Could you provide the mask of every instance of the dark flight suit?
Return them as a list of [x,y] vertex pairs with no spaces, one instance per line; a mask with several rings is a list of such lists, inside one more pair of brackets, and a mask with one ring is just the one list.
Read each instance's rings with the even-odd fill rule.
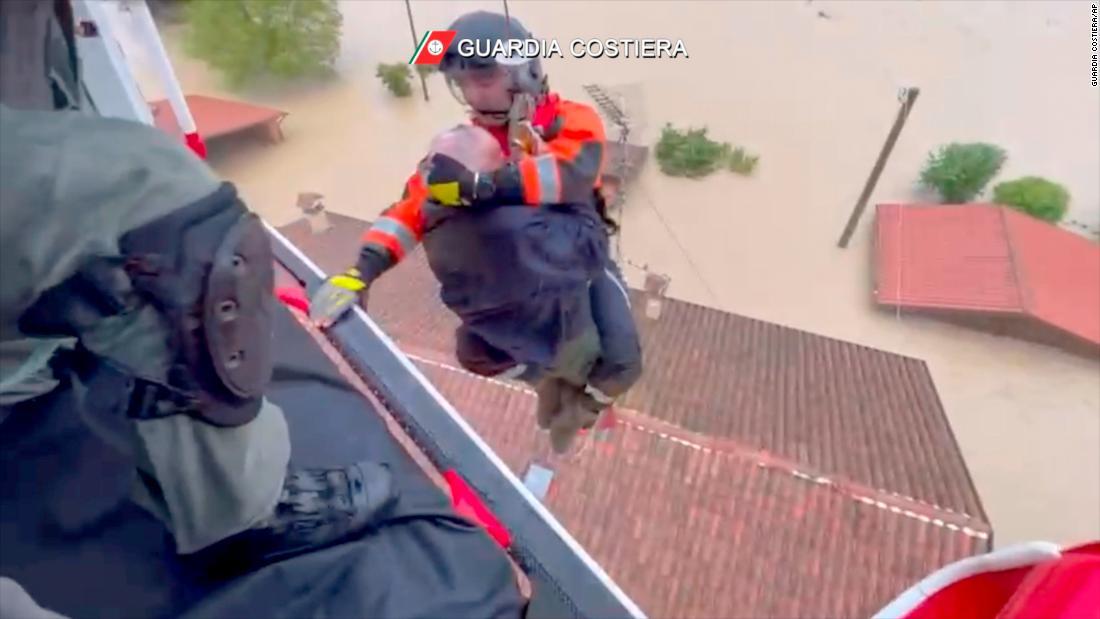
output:
[[[44,293],[71,277],[93,256],[119,255],[119,239],[126,233],[213,193],[220,184],[206,166],[184,147],[150,126],[65,111],[23,111],[0,106],[0,267],[0,343],[5,344],[0,371],[1,397],[9,404],[49,391],[54,385],[39,369],[59,340],[50,338],[31,347],[20,327],[20,318]],[[124,430],[89,419],[90,426],[112,435],[103,438],[134,453],[141,469],[156,483],[154,488],[138,482],[135,499],[164,521],[173,533],[179,553],[192,552],[244,530],[271,512],[281,492],[290,452],[288,429],[280,409],[266,401],[253,421],[237,427],[218,427],[183,414],[131,422]],[[167,345],[171,333],[161,314],[147,302],[94,322],[79,335],[79,342],[92,352],[152,380],[165,381],[171,356]]]
[[[102,118],[81,107],[74,51],[68,48],[50,2],[3,2],[0,65],[4,87],[0,112],[0,415],[31,412],[35,399],[58,386],[49,365],[56,351],[80,347],[150,380],[164,381],[172,358],[167,346],[172,332],[163,315],[148,302],[127,294],[132,304],[120,313],[87,320],[78,333],[26,334],[23,319],[48,291],[69,280],[93,259],[119,257],[121,240],[127,233],[213,194],[220,184],[216,176],[186,148],[155,128],[132,122]],[[160,518],[173,533],[180,554],[196,551],[244,530],[270,514],[280,497],[290,453],[288,429],[280,409],[265,400],[252,420],[236,427],[218,427],[184,414],[116,423],[87,418],[89,425],[112,444],[134,455],[145,480],[136,482],[134,499]],[[46,54],[15,54],[16,49],[40,49],[46,40]]]

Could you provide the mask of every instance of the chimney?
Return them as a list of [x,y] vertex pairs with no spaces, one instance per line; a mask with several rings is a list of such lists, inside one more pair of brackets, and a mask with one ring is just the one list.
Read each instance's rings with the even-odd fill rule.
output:
[[659,319],[661,313],[663,300],[671,279],[667,276],[651,273],[647,271],[644,284],[645,314],[649,319],[654,320]]
[[303,192],[298,194],[297,204],[298,208],[302,210],[313,234],[317,234],[328,230],[332,226],[324,210],[323,197],[321,194],[314,192]]

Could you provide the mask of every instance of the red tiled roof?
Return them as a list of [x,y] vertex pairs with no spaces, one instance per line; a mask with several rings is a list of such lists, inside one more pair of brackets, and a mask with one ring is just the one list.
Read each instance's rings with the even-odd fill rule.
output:
[[[558,466],[545,504],[625,591],[652,617],[867,617],[903,590],[946,563],[986,550],[988,527],[980,520],[926,506],[839,480],[822,477],[781,459],[671,427],[640,414],[623,411],[607,442],[593,442],[569,463]],[[533,429],[533,394],[434,362],[419,362],[421,369],[517,474],[522,476],[536,446],[547,440]]]
[[1100,245],[1073,233],[1004,206],[988,204],[945,205],[915,205],[879,204],[876,219],[876,299],[881,304],[901,307],[1025,316],[1088,342],[1100,345]]
[[981,514],[981,508],[926,365],[922,361],[680,301],[665,299],[658,321],[644,317],[641,293],[635,293],[635,311],[646,357],[645,376],[625,397],[623,404],[689,430],[728,438],[875,488],[881,488],[968,513]]
[[1046,323],[1100,345],[1100,245],[1079,235],[1005,207],[1001,207],[1005,220],[1008,244],[1012,248],[1019,280],[1024,284],[1021,290],[1024,308],[1029,314]]
[[[185,95],[186,101],[199,133],[205,139],[211,139],[237,132],[285,117],[287,113],[276,109],[242,102],[201,95]],[[156,126],[171,135],[181,136],[181,128],[167,99],[150,102]]]
[[[613,437],[558,468],[547,505],[651,616],[866,616],[934,568],[988,547],[988,525],[924,363],[916,360],[665,298],[658,320],[646,318],[640,292],[632,292],[646,355],[646,375],[626,399]],[[545,440],[535,431],[531,393],[462,372],[453,358],[453,328],[458,321],[439,304],[437,285],[420,250],[371,288],[370,313],[519,475]],[[313,236],[303,220],[282,229],[285,235],[328,272],[344,268],[353,260],[365,222],[332,214],[333,229]]]

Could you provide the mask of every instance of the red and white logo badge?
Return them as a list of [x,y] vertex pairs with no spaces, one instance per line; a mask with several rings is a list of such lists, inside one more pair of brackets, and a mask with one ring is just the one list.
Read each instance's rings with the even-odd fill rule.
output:
[[448,30],[433,30],[427,32],[420,42],[410,60],[410,64],[421,65],[435,65],[440,63],[444,55],[456,36],[456,32]]

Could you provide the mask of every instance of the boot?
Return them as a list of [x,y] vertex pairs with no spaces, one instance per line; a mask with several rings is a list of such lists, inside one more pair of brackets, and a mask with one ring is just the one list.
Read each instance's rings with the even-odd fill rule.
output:
[[535,387],[537,399],[537,424],[540,429],[547,430],[551,428],[551,424],[562,407],[562,394],[565,383],[559,379],[552,377],[548,377],[541,380]]
[[304,552],[318,549],[340,542],[377,524],[394,504],[397,498],[390,471],[385,465],[364,461],[346,467],[326,469],[290,469],[285,479],[281,496],[272,514],[249,529],[200,552],[202,562],[217,567],[218,572],[245,570]]
[[599,413],[604,407],[581,389],[564,383],[561,389],[561,406],[550,422],[550,434],[551,446],[555,453],[564,454],[569,450],[580,430],[592,428],[598,419]]

